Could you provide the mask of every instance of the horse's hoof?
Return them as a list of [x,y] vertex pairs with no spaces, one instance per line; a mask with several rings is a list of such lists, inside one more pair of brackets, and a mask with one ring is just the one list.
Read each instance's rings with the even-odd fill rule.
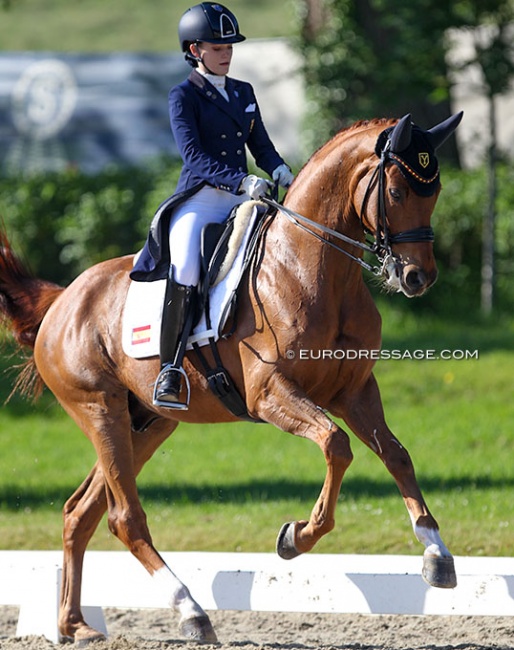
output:
[[422,577],[428,584],[435,587],[451,589],[456,587],[457,581],[453,557],[449,556],[444,557],[428,556],[424,556],[423,563]]
[[295,522],[288,522],[283,525],[277,538],[276,549],[278,555],[283,559],[289,560],[299,556],[301,553],[297,551],[294,544]]
[[194,641],[200,643],[217,643],[218,641],[216,634],[208,617],[209,616],[199,616],[182,620],[179,625],[179,631],[183,638],[190,641]]

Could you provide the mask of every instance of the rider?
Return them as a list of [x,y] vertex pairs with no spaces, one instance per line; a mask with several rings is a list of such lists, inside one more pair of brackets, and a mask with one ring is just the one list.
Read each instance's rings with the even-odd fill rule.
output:
[[[161,369],[155,385],[154,404],[182,410],[188,406],[180,401],[182,363],[193,317],[193,298],[200,274],[200,237],[202,229],[207,223],[222,223],[235,205],[247,200],[261,198],[271,187],[270,181],[248,173],[245,145],[254,156],[257,166],[269,174],[277,184],[287,188],[295,177],[277,152],[264,126],[252,86],[248,83],[228,77],[234,43],[243,41],[235,15],[220,3],[203,2],[188,9],[180,20],[178,28],[180,45],[187,61],[194,69],[188,78],[169,92],[169,109],[172,132],[184,163],[174,197],[180,194],[170,220],[169,235],[169,269],[162,318],[160,351]],[[135,265],[136,274],[138,264],[146,265],[144,258]]]

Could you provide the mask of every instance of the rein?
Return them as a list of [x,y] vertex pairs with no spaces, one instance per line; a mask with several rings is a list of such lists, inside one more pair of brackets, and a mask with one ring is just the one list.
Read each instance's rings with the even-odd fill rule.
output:
[[339,232],[312,220],[284,206],[273,199],[262,196],[260,200],[271,206],[285,215],[290,221],[303,230],[329,246],[344,254],[367,270],[377,275],[381,275],[382,267],[371,266],[359,257],[354,255],[311,229],[316,228],[328,235],[359,248],[364,251],[370,252],[376,254],[375,247],[351,238]]
[[[389,233],[385,203],[385,167],[388,161],[388,142],[367,186],[362,205],[360,219],[364,231],[374,237],[374,242],[370,244],[355,240],[337,231],[312,220],[282,205],[272,198],[262,196],[261,200],[284,214],[294,224],[324,243],[339,251],[376,276],[382,276],[389,263],[396,258],[390,246],[401,243],[434,242],[434,232],[430,226],[420,227],[393,234]],[[377,175],[378,177],[378,190],[379,216],[377,220],[377,230],[374,234],[364,225],[362,216],[365,206],[368,201]],[[363,251],[375,255],[381,266],[372,266],[359,257],[350,252],[311,229],[318,229],[324,234],[356,247]]]

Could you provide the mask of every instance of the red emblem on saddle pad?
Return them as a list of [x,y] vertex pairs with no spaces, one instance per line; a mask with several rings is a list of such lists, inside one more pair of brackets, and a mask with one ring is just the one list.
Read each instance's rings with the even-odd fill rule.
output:
[[137,327],[132,329],[132,337],[131,344],[134,345],[150,342],[151,336],[151,324],[139,327]]

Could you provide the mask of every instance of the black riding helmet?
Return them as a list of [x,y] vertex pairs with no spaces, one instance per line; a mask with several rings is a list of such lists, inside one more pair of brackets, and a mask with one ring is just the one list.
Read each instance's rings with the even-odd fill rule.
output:
[[190,8],[184,13],[179,22],[178,31],[180,45],[186,59],[190,65],[197,66],[198,62],[190,52],[189,47],[191,43],[206,42],[220,44],[228,44],[244,41],[246,37],[240,33],[237,19],[231,11],[221,4],[208,2],[204,2]]

